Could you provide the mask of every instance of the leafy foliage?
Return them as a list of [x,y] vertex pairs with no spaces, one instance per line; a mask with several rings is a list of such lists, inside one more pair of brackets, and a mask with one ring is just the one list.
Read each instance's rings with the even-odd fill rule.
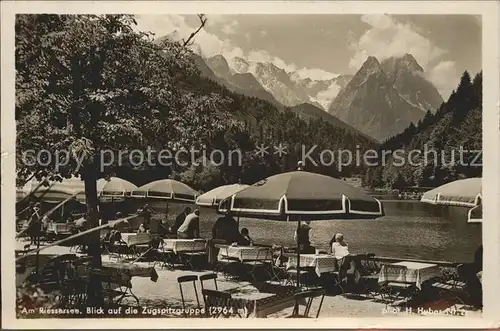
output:
[[[74,174],[85,174],[87,168],[96,169],[96,159],[103,150],[122,151],[138,149],[144,151],[148,148],[175,150],[206,147],[207,151],[218,149],[226,152],[237,149],[241,150],[242,159],[219,167],[222,184],[239,180],[252,183],[274,173],[293,169],[302,156],[302,144],[307,149],[315,145],[333,150],[342,149],[370,148],[374,145],[370,140],[320,119],[305,121],[287,109],[278,109],[267,101],[237,94],[201,75],[194,62],[194,55],[181,44],[169,41],[153,42],[149,34],[138,32],[133,29],[135,22],[133,17],[124,15],[18,15],[16,22],[16,86],[17,94],[16,113],[18,136],[18,177],[24,178],[33,173],[38,177],[58,173],[65,177]],[[124,157],[107,167],[103,172],[111,172],[140,184],[151,180],[192,171],[190,165],[162,166],[153,158],[153,168],[145,164],[140,167],[133,166],[128,158]],[[57,150],[69,151],[68,164],[55,170],[55,160],[45,160],[44,164],[26,165],[22,158],[23,151],[31,150],[49,150],[53,156]],[[318,167],[311,166],[311,170],[338,176],[339,172],[336,166]],[[287,156],[282,158],[275,155],[272,147],[280,143],[287,147]],[[254,149],[262,143],[269,146],[269,155],[257,156]],[[343,168],[343,174],[363,172],[360,167],[348,166]],[[186,173],[185,179],[188,184],[205,186]],[[85,167],[78,168],[78,161],[83,158]]]

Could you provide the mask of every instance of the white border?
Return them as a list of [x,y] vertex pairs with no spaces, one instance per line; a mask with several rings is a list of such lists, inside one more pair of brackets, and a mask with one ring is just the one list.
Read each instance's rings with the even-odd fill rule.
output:
[[170,319],[87,319],[81,322],[77,320],[15,320],[13,300],[15,279],[14,272],[4,272],[2,279],[2,312],[3,326],[7,328],[114,328],[131,329],[146,325],[150,328],[163,328],[167,325],[172,328],[219,327],[284,327],[288,328],[321,327],[343,327],[390,328],[413,327],[424,328],[447,327],[470,328],[489,328],[498,326],[499,307],[497,298],[500,291],[500,268],[499,257],[500,225],[499,200],[500,172],[498,95],[500,88],[498,77],[499,60],[498,35],[500,28],[498,21],[499,5],[497,1],[423,1],[309,2],[301,1],[287,2],[277,1],[273,2],[259,1],[218,2],[206,1],[194,3],[190,2],[167,2],[149,1],[131,2],[111,1],[91,2],[27,1],[11,2],[3,1],[1,5],[2,67],[1,123],[2,127],[2,177],[2,262],[8,271],[13,269],[14,256],[9,249],[13,246],[14,222],[5,221],[14,219],[15,192],[15,174],[14,75],[14,13],[120,13],[141,14],[180,13],[233,14],[237,13],[270,14],[322,14],[331,13],[346,14],[375,13],[402,14],[475,14],[483,17],[483,119],[483,175],[487,184],[483,188],[484,220],[483,233],[485,268],[482,279],[485,284],[483,318],[385,317],[364,319],[340,318],[325,318],[315,321],[294,320],[293,325],[286,319],[274,320],[256,319],[252,320]]

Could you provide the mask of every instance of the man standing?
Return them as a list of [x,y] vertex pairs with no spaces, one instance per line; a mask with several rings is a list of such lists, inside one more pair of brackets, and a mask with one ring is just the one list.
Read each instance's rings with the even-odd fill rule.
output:
[[306,254],[315,252],[315,248],[311,245],[312,234],[312,230],[310,225],[310,221],[304,221],[306,222],[302,222],[298,230],[295,231],[294,236],[294,241],[298,242],[300,252]]
[[177,231],[178,238],[181,239],[190,239],[199,238],[200,231],[199,226],[199,214],[200,214],[198,209],[197,208],[194,212],[186,216],[185,220],[182,224]]
[[183,211],[183,212],[178,215],[175,220],[174,225],[170,228],[170,232],[174,234],[178,232],[177,231],[184,222],[188,214],[189,215],[191,213],[191,209],[190,207],[186,207]]
[[29,219],[27,232],[30,238],[30,245],[34,245],[37,244],[37,239],[40,235],[41,230],[40,209],[40,202],[36,202],[33,208],[33,211]]

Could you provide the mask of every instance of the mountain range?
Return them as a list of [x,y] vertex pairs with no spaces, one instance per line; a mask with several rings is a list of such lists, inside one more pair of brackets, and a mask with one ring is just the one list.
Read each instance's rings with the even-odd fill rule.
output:
[[[264,63],[246,60],[240,57],[227,59],[221,54],[203,58],[201,48],[197,44],[193,56],[196,64],[202,74],[234,92],[265,100],[281,109],[288,108],[304,119],[320,118],[335,125],[347,128],[377,141],[383,141],[403,131],[411,123],[415,123],[424,117],[427,110],[433,112],[442,104],[443,100],[435,86],[424,77],[424,70],[411,54],[386,59],[381,62],[371,55],[354,75],[347,74],[325,79],[315,80],[303,77],[296,71],[289,72],[269,62]],[[163,37],[175,41],[179,37],[174,33]]]
[[442,98],[435,87],[423,77],[423,70],[412,55],[407,54],[402,57],[385,59],[381,64],[375,57],[368,57],[362,66],[345,88],[340,91],[330,106],[328,111],[341,120],[376,139],[382,141],[403,131],[411,123],[415,123],[424,117],[427,110],[435,111],[443,102]]

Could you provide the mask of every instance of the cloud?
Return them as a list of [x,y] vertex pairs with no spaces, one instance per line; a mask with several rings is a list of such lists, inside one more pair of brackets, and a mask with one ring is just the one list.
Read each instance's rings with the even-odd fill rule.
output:
[[355,52],[351,59],[349,65],[352,68],[359,69],[368,56],[374,56],[381,60],[394,56],[401,56],[407,53],[412,54],[422,67],[426,68],[431,62],[443,55],[446,51],[432,44],[430,40],[420,34],[418,29],[409,24],[402,23],[387,15],[363,15],[361,20],[371,27],[357,40],[352,40],[349,48]]
[[222,29],[222,31],[224,34],[231,35],[236,33],[236,27],[238,26],[238,22],[234,20],[233,21],[229,23],[224,25]]
[[444,100],[447,100],[453,89],[455,89],[458,83],[458,78],[457,71],[454,61],[441,61],[425,74],[426,78],[434,84],[440,93]]
[[[250,62],[255,62],[272,63],[288,72],[296,71],[301,78],[322,79],[329,79],[338,75],[320,69],[312,68],[300,68],[296,65],[292,63],[288,63],[264,50],[252,50],[248,52],[244,52],[241,48],[233,44],[227,39],[222,39],[214,34],[203,29],[195,36],[193,47],[198,54],[201,50],[203,57],[210,57],[221,53],[229,62],[236,57],[242,58]],[[186,39],[197,27],[188,25],[185,18],[181,15],[141,15],[136,17],[138,24],[137,29],[141,31],[150,31],[155,33],[156,38],[174,33],[180,38]],[[223,15],[208,15],[207,25],[210,21],[214,24],[222,24],[228,21]],[[228,24],[224,25],[223,30],[226,29],[225,34],[231,34],[232,30],[238,26],[237,22],[233,20]],[[247,33],[244,38],[250,39],[250,35]]]
[[313,98],[311,98],[312,100],[317,102],[321,105],[322,105],[324,109],[328,109],[330,104],[338,94],[341,88],[339,85],[334,82],[325,90],[321,91]]

